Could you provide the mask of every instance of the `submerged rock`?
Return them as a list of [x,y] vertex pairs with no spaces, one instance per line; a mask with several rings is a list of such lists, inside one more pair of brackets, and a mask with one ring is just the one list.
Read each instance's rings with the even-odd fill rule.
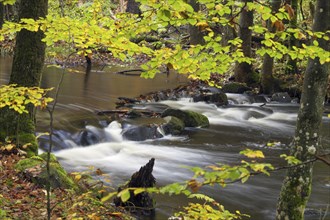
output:
[[122,134],[125,139],[135,141],[143,141],[149,139],[154,139],[163,137],[163,136],[158,129],[158,127],[159,126],[150,124],[148,125],[142,125],[134,126],[136,125],[129,126],[123,130]]
[[203,101],[208,103],[212,103],[218,106],[228,105],[228,99],[226,94],[222,92],[218,92],[216,93],[211,93],[201,94],[194,96],[193,97],[193,101],[196,102]]
[[290,103],[292,100],[288,93],[286,92],[283,92],[279,93],[274,93],[272,96],[271,100],[274,101],[281,103]]
[[165,134],[179,135],[183,132],[185,125],[183,121],[176,117],[172,116],[167,116],[163,119],[167,122],[161,126]]
[[232,82],[232,83],[225,84],[222,88],[222,91],[225,93],[235,93],[242,94],[247,91],[251,91],[252,90],[249,86],[248,88],[245,83]]
[[78,144],[82,145],[83,146],[87,146],[99,143],[101,142],[101,137],[97,136],[96,134],[91,131],[87,129],[83,130],[78,134]]
[[183,122],[186,127],[208,127],[209,125],[209,121],[207,117],[199,113],[187,110],[183,111],[178,109],[168,108],[162,113],[161,117],[173,116],[183,121]]

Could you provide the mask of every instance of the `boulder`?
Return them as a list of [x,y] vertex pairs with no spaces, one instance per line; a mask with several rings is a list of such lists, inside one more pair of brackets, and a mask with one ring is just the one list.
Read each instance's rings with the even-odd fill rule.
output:
[[167,122],[161,126],[165,134],[168,135],[166,134],[176,135],[180,135],[183,131],[185,126],[184,122],[176,117],[172,116],[167,116],[163,119]]
[[222,92],[218,92],[216,93],[212,93],[200,94],[193,97],[193,101],[196,102],[200,101],[204,101],[208,103],[212,103],[218,105],[216,106],[220,106],[227,105],[228,103],[228,99],[226,94]]
[[292,100],[288,93],[286,92],[282,92],[278,93],[274,93],[272,96],[271,100],[276,102],[283,103],[290,103]]
[[137,125],[139,126],[132,125],[125,128],[122,133],[123,137],[128,140],[137,141],[143,141],[149,139],[154,139],[163,137],[163,135],[159,132],[158,127],[157,125],[149,124],[147,125]]
[[183,121],[186,128],[187,127],[208,127],[209,125],[209,121],[207,117],[199,113],[187,110],[183,111],[178,109],[168,108],[162,113],[161,117],[173,116]]
[[246,86],[246,84],[244,83],[233,82],[226,84],[222,87],[222,91],[225,93],[235,93],[242,94],[247,91],[251,91],[252,89],[250,87]]
[[[33,156],[29,158],[21,160],[15,165],[15,169],[22,173],[28,179],[38,185],[44,186],[48,183],[48,179],[46,167],[47,152],[38,156]],[[58,162],[55,156],[51,153],[50,164],[50,184],[52,188],[64,188],[77,190],[78,188],[71,177],[67,173],[64,169]]]
[[83,129],[78,135],[78,144],[80,144],[82,146],[87,146],[99,143],[101,142],[101,138],[91,131],[92,130],[87,129]]

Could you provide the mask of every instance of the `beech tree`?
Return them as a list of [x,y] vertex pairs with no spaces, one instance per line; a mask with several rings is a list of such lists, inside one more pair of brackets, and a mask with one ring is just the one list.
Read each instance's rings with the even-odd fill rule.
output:
[[[297,28],[298,8],[298,0],[287,0],[286,3],[286,5],[290,5],[290,6],[292,9],[292,14],[290,19],[289,24],[291,28]],[[298,71],[297,64],[296,60],[291,59],[290,55],[286,58],[288,59],[286,64],[285,71],[286,74],[296,74]],[[289,40],[288,45],[291,49],[294,46],[298,46],[298,40],[294,37],[292,36]],[[305,22],[303,17],[303,22]],[[302,4],[302,1],[299,3]],[[303,13],[301,10],[301,14]],[[302,6],[300,5],[301,7],[302,9]]]
[[[324,103],[328,82],[330,63],[321,64],[318,57],[313,59],[309,59],[304,77],[302,96],[300,103],[300,107],[298,115],[295,135],[293,145],[291,149],[291,155],[304,162],[308,161],[315,157],[322,148],[320,140],[320,131],[324,107]],[[304,163],[306,164],[289,169],[283,183],[278,203],[276,220],[285,220],[290,219],[299,220],[304,218],[304,212],[311,190],[313,163]],[[318,32],[325,32],[330,30],[330,1],[326,0],[317,0],[313,27],[313,31]],[[320,39],[318,41],[320,47],[328,51],[330,50],[330,40]]]
[[[246,3],[251,3],[254,1],[252,0],[243,0],[244,4],[241,10],[239,22],[239,27],[238,36],[242,41],[242,50],[245,57],[252,57],[251,46],[252,34],[252,30],[249,28],[253,26],[253,10],[249,9],[249,8]],[[250,84],[253,82],[252,76],[253,74],[253,67],[251,63],[245,62],[241,62],[239,63],[238,63],[235,69],[235,79],[236,81],[245,83]]]
[[[268,54],[264,54],[263,61],[261,73],[261,82],[262,92],[266,94],[270,94],[274,92],[275,90],[275,83],[273,75],[274,59],[274,57],[272,57]],[[273,13],[279,12],[278,11],[281,5],[282,0],[271,0],[270,2]],[[267,27],[270,32],[275,33],[276,31],[276,26],[275,28],[270,19],[267,22]]]
[[[40,84],[42,68],[44,64],[45,50],[45,43],[41,41],[44,37],[44,33],[40,30],[34,31],[23,29],[17,33],[11,74],[9,84],[15,84],[16,86],[33,87],[38,87]],[[0,138],[3,139],[7,137],[15,138],[17,144],[22,146],[23,145],[29,144],[27,150],[29,155],[37,154],[37,143],[35,137],[35,110],[32,105],[28,107],[28,114],[20,114],[9,109],[1,109],[0,120]],[[19,3],[19,19],[27,19],[31,18],[35,20],[41,18],[45,18],[47,14],[48,2],[47,0],[21,0]]]
[[2,2],[0,2],[0,29],[1,29],[4,22],[4,6]]

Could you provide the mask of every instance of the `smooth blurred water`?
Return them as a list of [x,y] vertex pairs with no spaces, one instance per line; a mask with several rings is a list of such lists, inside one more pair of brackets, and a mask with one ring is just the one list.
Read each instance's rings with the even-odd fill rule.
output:
[[[217,163],[237,164],[244,158],[238,153],[243,149],[247,148],[264,150],[266,161],[278,166],[284,166],[284,162],[278,155],[287,152],[294,133],[298,104],[283,104],[269,103],[260,108],[260,103],[251,103],[248,97],[243,95],[227,94],[233,102],[229,107],[219,107],[201,102],[195,104],[188,99],[184,99],[177,101],[164,101],[160,103],[173,107],[199,112],[207,116],[210,122],[210,128],[195,128],[187,129],[182,137],[166,136],[160,139],[137,142],[125,140],[121,134],[122,129],[119,123],[115,121],[109,124],[105,116],[100,117],[95,112],[114,108],[118,96],[135,97],[145,93],[175,87],[186,82],[185,77],[174,74],[166,75],[159,75],[156,79],[147,80],[134,76],[120,75],[113,73],[123,68],[110,67],[106,69],[94,68],[89,74],[82,68],[66,71],[60,92],[59,103],[56,108],[55,120],[56,136],[55,143],[65,149],[56,152],[57,157],[68,171],[86,171],[91,166],[101,169],[105,173],[110,175],[111,181],[110,185],[114,187],[127,181],[134,172],[147,163],[150,158],[155,158],[154,174],[158,185],[187,180],[192,177],[192,173],[184,166],[199,166],[203,167]],[[260,175],[252,178],[244,184],[238,183],[232,184],[225,188],[216,187],[205,187],[201,191],[213,197],[231,211],[239,210],[252,216],[254,220],[274,219],[277,200],[285,171],[273,172],[270,177]],[[330,202],[330,172],[328,167],[317,161],[314,171],[313,191],[308,207],[315,209],[324,209]],[[159,220],[166,219],[171,213],[187,203],[187,199],[182,196],[169,197],[157,196],[157,210],[155,219]],[[42,81],[42,87],[55,87],[62,73],[61,69],[50,67],[45,69]],[[100,143],[93,144],[88,146],[79,146],[77,140],[83,129],[95,135]],[[0,84],[7,83],[10,70],[10,58],[0,58]],[[329,149],[330,143],[330,118],[323,117],[322,139],[323,147]],[[47,112],[38,112],[38,132],[48,131],[49,118]],[[276,142],[275,147],[267,147],[267,142]],[[305,219],[313,219],[311,216]]]

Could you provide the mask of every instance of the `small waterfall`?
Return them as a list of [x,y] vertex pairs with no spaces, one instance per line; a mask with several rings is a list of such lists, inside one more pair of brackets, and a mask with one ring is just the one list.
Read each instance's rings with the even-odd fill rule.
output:
[[107,139],[107,141],[116,142],[122,142],[123,140],[123,138],[121,134],[122,130],[122,127],[120,123],[116,121],[113,121],[106,127],[104,129]]

